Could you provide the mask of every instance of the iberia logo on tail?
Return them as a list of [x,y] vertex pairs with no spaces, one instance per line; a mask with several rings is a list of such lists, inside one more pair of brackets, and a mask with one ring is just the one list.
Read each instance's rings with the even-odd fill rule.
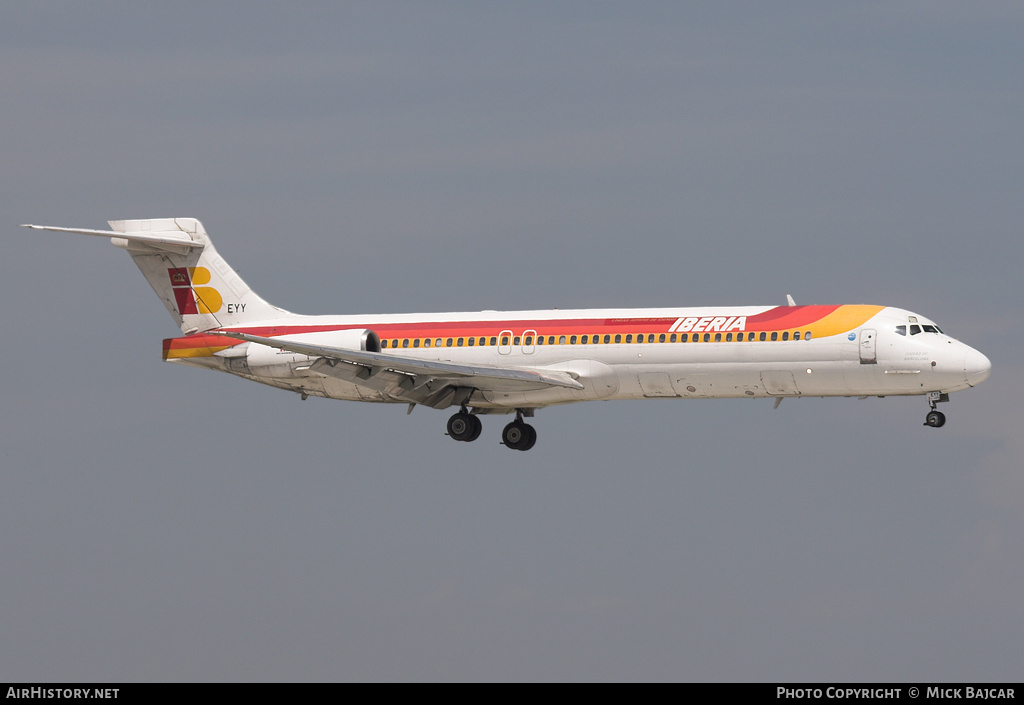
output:
[[187,268],[169,268],[168,272],[177,305],[178,310],[181,315],[195,314],[210,314],[215,313],[221,309],[223,301],[221,295],[215,288],[201,285],[208,284],[211,279],[210,271],[204,267],[191,267]]

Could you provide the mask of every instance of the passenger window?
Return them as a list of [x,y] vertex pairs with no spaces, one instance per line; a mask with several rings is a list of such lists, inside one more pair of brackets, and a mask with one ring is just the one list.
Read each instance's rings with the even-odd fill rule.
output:
[[811,340],[812,336],[811,330],[804,333],[804,340]]
[[562,335],[563,336],[559,336],[558,343],[560,345],[565,345],[566,343],[566,336]]
[[710,342],[711,338],[711,334],[709,333],[705,333],[703,337],[703,341],[706,342]]
[[921,327],[918,325],[911,325],[910,328],[910,334],[913,335],[919,334],[921,331]]
[[548,339],[548,344],[551,345],[555,344],[555,337],[553,336],[549,336]]
[[899,325],[897,326],[896,327],[896,333],[902,336],[906,336],[907,332],[907,326],[905,325]]
[[502,336],[501,339],[501,346],[505,346],[509,345],[509,336]]
[[468,340],[468,346],[474,346],[475,340],[475,338],[473,337],[469,337]]
[[632,343],[632,334],[627,334],[625,340],[626,343],[628,344]]
[[431,345],[431,339],[426,339],[423,341],[424,347],[425,347],[429,348]]
[[520,345],[520,340],[521,340],[520,336],[515,336],[513,339],[513,345],[518,346]]
[[609,344],[611,339],[611,335],[606,334],[603,339],[603,343],[605,344]]
[[382,345],[383,346],[381,347],[386,349],[388,346],[388,341],[385,339],[381,341]]
[[670,342],[673,343],[677,342],[677,334],[673,332],[670,336]]
[[415,339],[414,341],[413,339],[413,347],[415,348],[419,348],[420,346],[420,341],[419,339]]
[[726,338],[726,342],[732,342],[733,340],[733,333],[727,333]]
[[404,348],[408,348],[409,346],[409,340],[407,339],[403,339],[402,342],[402,347]]
[[765,341],[767,340],[767,336],[766,332],[760,332],[759,336],[759,340],[761,341]]
[[571,344],[575,345],[577,341],[577,336],[574,335],[570,337],[570,344]]
[[789,332],[787,331],[782,333],[782,340],[784,341],[788,341],[789,339]]
[[442,344],[443,342],[441,338],[439,338],[435,340],[435,347],[442,347]]
[[545,341],[545,340],[544,336],[538,336],[537,340],[537,344],[539,345],[543,345]]
[[529,346],[533,345],[533,336],[526,336],[525,341],[525,346]]
[[490,339],[490,344],[491,346],[495,346],[497,342],[497,338],[493,336]]
[[659,343],[665,343],[666,341],[666,334],[663,333],[659,335]]
[[778,339],[778,333],[773,331],[771,334],[771,340],[773,341],[777,341]]
[[462,347],[464,344],[464,339],[460,337],[460,338],[457,339],[457,345],[458,347]]
[[587,344],[589,339],[587,335],[583,335],[581,339],[581,344],[585,345]]
[[749,332],[748,335],[747,340],[750,341],[754,341],[755,339],[755,333],[753,332]]
[[452,338],[448,338],[446,341],[446,347],[451,347],[453,344],[453,340]]
[[714,338],[715,342],[721,342],[722,340],[722,334],[720,333],[716,333]]
[[688,335],[687,333],[683,333],[682,335],[681,333],[679,340],[684,343],[688,342]]
[[[650,334],[649,333],[647,342],[649,343],[653,343],[655,338],[655,334]],[[662,335],[661,338],[661,342],[664,342],[664,335]]]
[[399,343],[397,339],[393,339],[391,343],[391,347],[393,348],[397,348],[399,345]]
[[620,334],[616,334],[615,337],[615,343],[618,344],[622,342],[622,335]]

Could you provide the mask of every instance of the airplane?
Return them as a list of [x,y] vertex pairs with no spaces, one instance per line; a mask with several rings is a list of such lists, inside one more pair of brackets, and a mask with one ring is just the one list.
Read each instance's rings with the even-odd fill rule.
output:
[[933,321],[911,311],[879,305],[797,305],[789,294],[785,306],[559,310],[371,315],[300,315],[278,308],[259,297],[217,252],[200,221],[189,218],[108,221],[112,231],[27,225],[33,229],[107,237],[130,255],[181,329],[182,336],[163,340],[163,360],[224,372],[309,397],[401,404],[459,410],[447,420],[447,436],[466,443],[481,436],[483,414],[516,414],[502,431],[502,443],[510,449],[528,451],[537,441],[536,429],[523,420],[546,406],[593,400],[668,398],[774,398],[776,407],[788,397],[926,396],[929,407],[924,426],[943,427],[946,416],[936,408],[952,392],[976,386],[990,376],[991,364],[987,356],[945,334]]

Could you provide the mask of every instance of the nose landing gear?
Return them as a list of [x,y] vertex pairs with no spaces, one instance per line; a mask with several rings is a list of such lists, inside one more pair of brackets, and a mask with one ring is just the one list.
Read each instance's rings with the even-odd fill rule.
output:
[[949,397],[948,393],[936,392],[929,392],[927,396],[931,411],[926,416],[926,420],[924,425],[936,428],[942,427],[946,423],[946,418],[944,414],[936,410],[937,403],[949,401]]

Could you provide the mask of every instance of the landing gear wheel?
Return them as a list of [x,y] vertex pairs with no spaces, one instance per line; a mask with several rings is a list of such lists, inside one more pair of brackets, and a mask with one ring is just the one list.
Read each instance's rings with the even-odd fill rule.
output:
[[474,441],[481,435],[482,429],[482,423],[479,417],[474,415],[469,415],[472,425],[472,430],[470,435],[465,441],[470,442]]
[[945,415],[941,412],[934,410],[928,413],[926,417],[925,425],[937,428],[942,427],[946,421]]
[[460,412],[455,414],[448,420],[447,427],[448,435],[456,441],[470,442],[479,437],[482,429],[482,423],[477,417],[465,412]]
[[529,450],[535,445],[537,438],[537,433],[535,429],[532,425],[524,424],[524,428],[527,433],[526,443],[519,449],[524,451]]
[[507,448],[525,451],[533,447],[536,441],[537,435],[535,429],[531,426],[517,420],[510,423],[503,429],[502,436],[503,441]]

